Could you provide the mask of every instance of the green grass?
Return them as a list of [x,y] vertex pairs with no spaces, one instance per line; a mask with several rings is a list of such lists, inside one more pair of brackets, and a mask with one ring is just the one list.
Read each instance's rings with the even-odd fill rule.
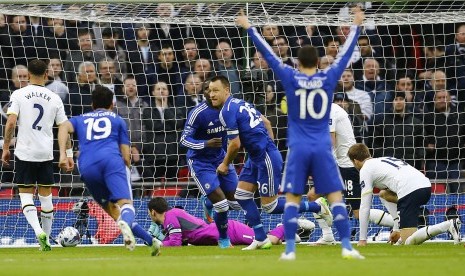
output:
[[385,244],[375,244],[359,249],[367,260],[343,260],[340,255],[340,246],[319,247],[299,245],[297,249],[297,260],[293,262],[279,262],[278,257],[285,247],[275,246],[269,250],[251,251],[245,252],[240,250],[239,245],[232,249],[222,250],[216,247],[201,247],[163,248],[160,257],[150,257],[147,247],[137,247],[132,253],[121,247],[85,247],[67,248],[55,247],[49,252],[41,252],[36,248],[0,248],[0,275],[82,275],[86,276],[97,275],[145,275],[149,276],[168,275],[204,275],[211,276],[234,275],[240,276],[251,275],[315,275],[356,275],[361,276],[376,275],[463,275],[465,255],[465,248],[461,245],[429,243],[418,246],[392,246]]

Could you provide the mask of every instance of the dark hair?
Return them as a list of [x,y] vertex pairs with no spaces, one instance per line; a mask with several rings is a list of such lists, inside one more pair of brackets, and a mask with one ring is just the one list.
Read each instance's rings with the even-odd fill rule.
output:
[[196,40],[192,38],[188,38],[183,41],[183,45],[191,43],[193,43],[197,45]]
[[80,37],[86,35],[91,35],[92,37],[92,34],[89,29],[81,28],[83,29],[79,29],[78,32],[78,37]]
[[317,66],[318,62],[318,52],[315,47],[314,47],[310,45],[306,45],[304,46],[298,50],[298,60],[302,67],[307,68],[312,68]]
[[365,144],[359,143],[352,145],[349,149],[347,155],[351,161],[355,160],[359,161],[363,161],[371,157],[371,155],[368,148]]
[[99,85],[98,84],[92,93],[92,105],[93,109],[103,108],[108,110],[111,106],[113,102],[114,94],[109,88]]
[[406,97],[405,92],[401,91],[396,91],[398,92],[395,92],[394,100],[395,99],[399,97],[403,98],[404,100]]
[[34,59],[28,63],[28,68],[27,66],[28,71],[31,75],[38,76],[43,76],[46,72],[48,68],[47,63],[43,61],[38,59]]
[[126,80],[131,79],[135,79],[135,76],[131,74],[127,74],[123,81],[123,84]]
[[328,38],[324,39],[324,46],[327,47],[330,42],[338,42],[340,45],[340,40],[336,37],[335,37],[329,36],[331,37],[326,37]]
[[172,49],[173,51],[173,46],[169,43],[164,43],[162,44],[160,49]]
[[370,40],[369,40],[368,36],[364,35],[362,35],[358,37],[358,41],[363,40],[367,40],[368,42],[368,44],[370,44]]
[[167,201],[162,197],[155,197],[150,200],[147,205],[149,211],[155,210],[156,212],[156,213],[160,214],[164,213],[169,210],[169,206]]
[[220,81],[224,87],[228,87],[228,88],[230,87],[230,83],[228,79],[229,78],[225,78],[227,77],[220,75],[218,75],[216,76],[212,78],[211,77],[210,84],[211,82]]
[[282,35],[278,35],[280,36],[275,37],[274,41],[277,41],[279,39],[283,39],[285,41],[286,45],[289,45],[289,42],[286,36]]
[[106,29],[103,29],[101,34],[103,38],[104,37],[115,37],[119,35],[119,33],[117,29],[108,28],[104,28]]

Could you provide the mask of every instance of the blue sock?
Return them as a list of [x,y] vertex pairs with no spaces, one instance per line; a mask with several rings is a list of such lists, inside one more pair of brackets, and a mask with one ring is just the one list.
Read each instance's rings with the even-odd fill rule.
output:
[[342,247],[348,249],[348,250],[352,250],[352,246],[350,243],[351,234],[350,231],[350,227],[347,213],[346,206],[344,203],[340,202],[336,202],[331,204],[331,210],[334,218],[333,223],[337,230],[340,238]]
[[[316,213],[320,212],[321,208],[317,203],[313,202],[312,202],[305,201],[301,202],[300,207],[298,211],[299,213],[306,212],[311,212]],[[277,201],[276,207],[269,213],[272,214],[283,214],[285,208],[286,200],[284,197],[280,197]]]
[[245,217],[247,220],[250,226],[253,228],[255,236],[255,240],[260,241],[264,241],[267,237],[263,226],[261,223],[260,214],[256,205],[253,199],[248,199],[242,200],[238,199],[237,201],[245,212]]
[[297,223],[298,211],[299,205],[294,203],[286,203],[283,218],[284,229],[285,235],[284,235],[286,243],[286,254],[293,252],[295,252],[295,236],[297,229]]
[[[228,238],[228,232],[227,234],[228,226],[228,213],[227,211],[225,212],[215,212],[214,216],[214,220],[218,230],[220,239],[224,239]],[[226,203],[227,205],[227,200]]]
[[134,222],[131,228],[133,233],[136,237],[140,238],[145,241],[145,243],[149,245],[150,247],[152,244],[152,239],[153,239],[151,235],[141,227],[138,223]]
[[213,209],[213,205],[211,201],[206,197],[205,196],[205,200],[204,203],[206,208],[210,210]]
[[133,223],[135,218],[135,211],[134,207],[130,204],[124,204],[121,208],[120,214],[121,220],[125,221],[130,227]]

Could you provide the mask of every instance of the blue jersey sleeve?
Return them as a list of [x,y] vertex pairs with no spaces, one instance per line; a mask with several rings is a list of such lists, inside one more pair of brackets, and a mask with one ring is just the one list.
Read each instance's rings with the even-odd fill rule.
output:
[[247,31],[257,49],[263,56],[266,61],[273,71],[279,78],[283,84],[284,87],[286,87],[288,82],[293,79],[293,74],[295,73],[295,69],[286,64],[284,64],[280,58],[276,56],[269,44],[264,40],[255,27],[250,27]]
[[239,134],[238,126],[237,121],[237,106],[233,104],[229,104],[224,106],[220,113],[220,120],[222,124],[225,128],[227,133],[228,139],[232,140],[232,139],[236,138]]
[[126,145],[130,145],[130,141],[129,139],[127,126],[125,122],[122,118],[118,116],[119,126],[119,145],[125,144]]
[[349,34],[341,50],[339,51],[338,56],[334,63],[327,69],[327,75],[333,78],[337,83],[342,75],[344,71],[347,67],[351,58],[359,36],[360,34],[361,27],[353,25]]
[[180,141],[181,145],[190,149],[195,150],[204,149],[206,141],[204,140],[197,140],[193,138],[196,133],[198,126],[202,120],[202,119],[198,112],[190,112],[181,136]]

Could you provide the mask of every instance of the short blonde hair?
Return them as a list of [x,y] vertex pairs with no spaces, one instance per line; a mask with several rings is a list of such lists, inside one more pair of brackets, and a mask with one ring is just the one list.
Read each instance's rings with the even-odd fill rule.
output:
[[358,143],[351,146],[348,151],[348,156],[351,161],[357,160],[358,161],[363,161],[371,157],[370,151],[366,145],[361,143]]

